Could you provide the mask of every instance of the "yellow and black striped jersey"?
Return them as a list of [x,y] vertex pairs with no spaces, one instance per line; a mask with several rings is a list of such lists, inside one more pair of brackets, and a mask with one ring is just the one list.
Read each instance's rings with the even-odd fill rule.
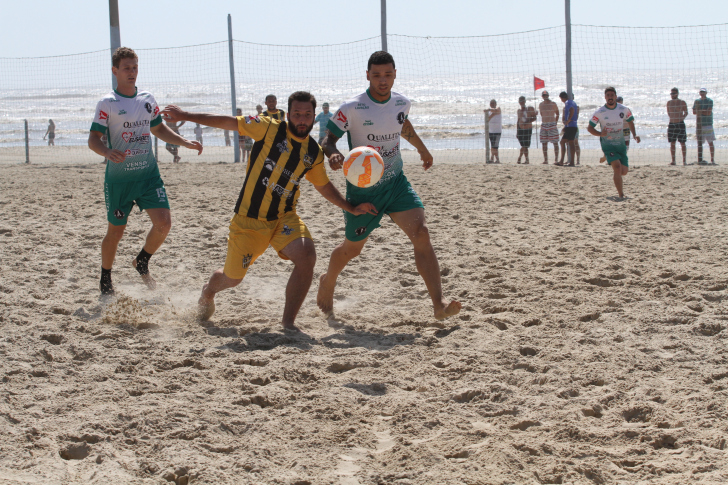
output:
[[285,121],[285,111],[280,109],[275,113],[271,114],[266,110],[260,115],[262,116],[266,116],[279,121]]
[[329,181],[324,164],[324,155],[320,146],[309,136],[304,139],[295,138],[288,130],[286,122],[280,122],[269,117],[249,116],[237,117],[239,134],[251,137],[255,140],[251,153],[245,180],[235,207],[235,212],[241,215],[260,220],[273,221],[294,210],[300,193],[299,188],[300,181],[304,176],[313,184],[319,186],[326,185]]

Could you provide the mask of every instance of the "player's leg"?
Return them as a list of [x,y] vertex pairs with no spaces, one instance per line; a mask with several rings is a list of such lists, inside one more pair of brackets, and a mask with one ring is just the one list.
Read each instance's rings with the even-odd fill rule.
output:
[[367,238],[357,241],[352,241],[347,238],[334,249],[330,257],[328,268],[325,273],[320,276],[317,297],[317,303],[319,307],[324,314],[329,315],[333,310],[333,297],[338,277],[350,260],[358,256],[366,243]]
[[102,294],[114,294],[113,286],[111,278],[111,272],[117,251],[119,243],[125,231],[126,225],[114,225],[108,222],[107,232],[102,242],[101,248],[102,258],[102,274],[100,284],[100,289]]
[[214,313],[215,309],[214,298],[217,293],[226,289],[237,286],[241,282],[243,278],[230,278],[224,274],[224,268],[218,268],[211,276],[207,284],[203,286],[202,292],[198,302],[198,318],[204,321],[208,320]]
[[282,321],[283,327],[289,330],[299,330],[294,323],[297,315],[307,295],[311,285],[316,259],[316,254],[313,240],[309,238],[299,238],[286,246],[280,253],[292,261],[295,266],[289,278],[285,294],[286,295]]
[[624,198],[622,175],[623,171],[623,167],[618,159],[611,162],[611,166],[613,170],[613,178],[614,184],[620,198]]
[[566,149],[565,146],[567,142],[563,134],[559,142],[559,143],[561,150],[561,157],[558,161],[557,165],[563,165],[564,163],[564,157],[566,153]]
[[711,164],[715,165],[714,154],[715,154],[714,143],[711,141],[708,142],[711,160]]
[[676,141],[671,141],[670,144],[671,161],[670,165],[676,165]]
[[423,208],[414,208],[406,211],[390,213],[390,217],[405,233],[413,243],[416,266],[425,283],[433,303],[435,317],[440,320],[459,313],[462,304],[456,300],[448,301],[443,296],[439,263],[431,243],[429,232],[425,220],[425,213]]
[[164,208],[148,208],[146,210],[152,222],[152,227],[148,233],[143,248],[137,256],[132,262],[133,267],[135,268],[148,288],[152,290],[156,288],[156,282],[149,272],[148,266],[150,259],[162,245],[168,235],[172,225],[170,209]]
[[543,164],[548,164],[548,142],[542,142],[542,149],[544,157],[544,161]]
[[686,143],[684,142],[680,142],[682,153],[683,161],[683,165],[686,165]]
[[554,148],[554,154],[555,152],[554,159],[555,161],[559,159],[559,148],[558,141],[554,141],[553,143],[552,141]]

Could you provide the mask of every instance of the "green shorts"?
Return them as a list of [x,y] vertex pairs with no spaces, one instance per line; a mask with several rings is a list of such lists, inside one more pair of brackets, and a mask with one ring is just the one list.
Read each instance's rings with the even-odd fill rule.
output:
[[402,171],[394,180],[372,194],[363,193],[352,195],[347,189],[347,201],[355,206],[365,202],[371,202],[378,211],[378,215],[365,214],[356,216],[348,212],[344,211],[346,225],[345,234],[347,239],[354,242],[366,239],[375,228],[380,227],[380,222],[383,216],[395,212],[401,212],[417,208],[424,208],[422,201],[410,184]]
[[607,159],[607,164],[611,166],[611,163],[615,161],[619,161],[621,165],[629,167],[628,157],[626,150],[627,150],[626,146],[606,146],[602,143],[601,147],[604,154]]
[[170,208],[164,184],[160,176],[140,181],[116,183],[105,182],[105,196],[107,212],[107,219],[110,224],[117,226],[126,225],[128,217],[135,203],[141,211],[145,209]]

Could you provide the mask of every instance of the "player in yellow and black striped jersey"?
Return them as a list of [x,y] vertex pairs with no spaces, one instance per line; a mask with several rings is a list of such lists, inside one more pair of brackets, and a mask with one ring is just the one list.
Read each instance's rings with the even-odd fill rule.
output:
[[204,320],[209,319],[215,311],[214,298],[217,292],[239,285],[253,262],[271,245],[282,259],[290,259],[295,264],[286,289],[286,297],[282,321],[284,328],[297,331],[294,321],[311,285],[316,256],[314,245],[309,231],[295,210],[300,191],[299,187],[304,178],[311,182],[319,193],[333,204],[355,215],[376,214],[374,204],[366,203],[355,206],[346,201],[338,190],[330,183],[324,167],[322,149],[309,135],[314,124],[316,101],[311,94],[299,91],[288,98],[288,120],[281,122],[265,117],[251,116],[237,117],[185,112],[175,106],[168,106],[161,112],[165,118],[172,121],[189,121],[226,130],[238,130],[239,134],[255,139],[243,186],[235,206],[235,213],[229,227],[228,248],[225,266],[215,271],[203,289],[199,302],[199,317]]
[[279,121],[285,121],[285,111],[283,110],[277,109],[277,100],[276,95],[270,94],[265,98],[265,102],[267,109],[261,113],[261,116],[266,116]]

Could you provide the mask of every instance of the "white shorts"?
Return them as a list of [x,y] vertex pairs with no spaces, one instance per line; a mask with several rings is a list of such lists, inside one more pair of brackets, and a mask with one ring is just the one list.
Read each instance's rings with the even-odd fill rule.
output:
[[714,130],[712,125],[703,125],[701,129],[698,142],[706,142],[711,143],[715,141],[715,137]]

